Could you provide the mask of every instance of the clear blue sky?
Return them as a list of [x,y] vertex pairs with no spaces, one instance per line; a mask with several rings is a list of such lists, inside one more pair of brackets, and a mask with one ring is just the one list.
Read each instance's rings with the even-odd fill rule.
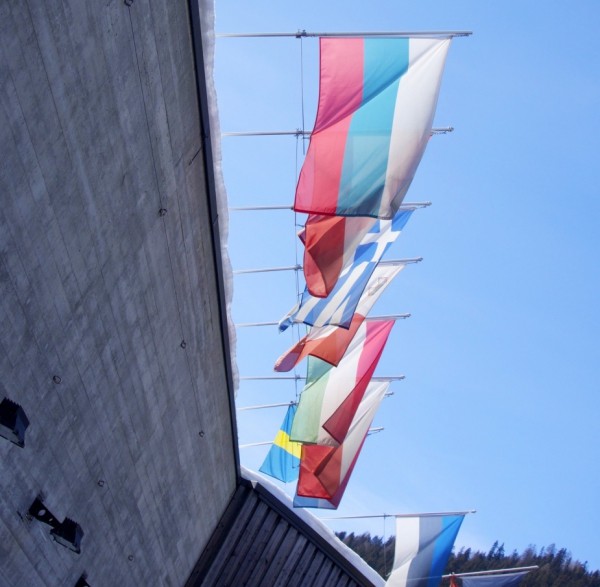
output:
[[[555,543],[595,569],[600,567],[598,532],[600,525],[600,408],[599,199],[600,3],[594,0],[569,3],[554,1],[313,1],[217,1],[217,32],[473,29],[474,36],[452,41],[434,125],[456,127],[452,135],[433,137],[406,199],[412,201],[432,200],[433,207],[415,212],[387,258],[424,256],[424,263],[407,267],[380,300],[372,314],[410,312],[413,318],[396,323],[377,374],[406,374],[406,381],[391,384],[396,396],[385,400],[374,422],[386,431],[368,438],[338,515],[477,509],[464,523],[456,544],[486,549],[497,539],[509,550]],[[301,127],[300,40],[221,39],[217,41],[216,76],[222,131],[285,130]],[[291,204],[303,149],[294,138],[223,138],[224,172],[231,205]],[[297,256],[292,212],[231,212],[230,252],[234,269],[293,265]],[[295,302],[294,274],[290,272],[236,276],[233,313],[237,323],[279,320]],[[242,375],[269,375],[278,356],[292,344],[292,335],[267,327],[238,330],[238,364]],[[286,411],[281,408],[241,413],[238,418],[241,444],[273,439]],[[238,395],[238,406],[287,401],[296,397],[294,382],[242,382]],[[318,84],[318,40],[304,40],[305,127],[314,123]],[[332,529],[382,534],[382,520],[332,522]],[[241,449],[242,463],[257,470],[269,447]]]

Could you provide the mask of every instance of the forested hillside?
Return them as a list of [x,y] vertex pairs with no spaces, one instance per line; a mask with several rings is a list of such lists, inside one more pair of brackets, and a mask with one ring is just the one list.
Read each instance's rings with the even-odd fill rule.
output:
[[[529,573],[519,587],[600,587],[600,572],[587,570],[587,563],[573,560],[571,553],[564,548],[558,549],[553,544],[537,552],[535,545],[528,547],[521,553],[514,551],[507,555],[503,546],[495,542],[489,552],[472,551],[470,548],[451,553],[445,573],[458,573],[538,565],[539,569]],[[393,536],[386,540],[385,547],[381,538],[367,534],[357,536],[352,533],[341,532],[336,535],[385,578],[389,575],[393,563],[395,540]],[[443,580],[440,587],[448,587],[450,580]],[[459,587],[461,582],[457,580]]]

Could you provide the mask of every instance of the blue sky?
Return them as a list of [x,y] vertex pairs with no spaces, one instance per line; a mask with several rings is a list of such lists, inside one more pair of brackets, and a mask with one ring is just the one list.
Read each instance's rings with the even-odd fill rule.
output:
[[[310,0],[294,3],[217,1],[217,32],[472,29],[473,37],[454,39],[448,58],[434,126],[455,126],[455,133],[432,138],[406,200],[434,202],[430,208],[416,211],[386,258],[423,256],[424,262],[406,268],[382,297],[372,314],[409,312],[413,317],[396,324],[376,373],[406,375],[406,381],[391,384],[396,395],[385,400],[374,422],[386,431],[368,438],[338,515],[477,509],[464,523],[456,544],[486,549],[497,539],[509,550],[555,543],[595,569],[600,567],[597,532],[600,523],[600,425],[599,193],[600,5],[596,2],[389,1],[351,2]],[[293,39],[221,39],[217,41],[216,76],[222,131],[289,130],[301,127],[300,41]],[[296,175],[302,163],[302,145],[292,137],[223,138],[223,164],[230,205],[287,205],[293,202]],[[292,212],[231,212],[230,255],[235,269],[293,265],[303,252],[296,242]],[[233,313],[237,323],[279,320],[294,304],[297,291],[293,272],[236,276]],[[242,375],[271,375],[274,362],[294,341],[290,332],[278,335],[275,326],[238,330],[238,364]],[[285,408],[240,413],[238,421],[241,444],[272,440],[284,416]],[[301,388],[285,382],[241,382],[238,406],[290,401]],[[303,43],[305,124],[308,129],[314,123],[318,86],[318,40],[306,38]],[[332,529],[382,534],[382,520],[344,521],[331,523]],[[242,463],[257,470],[269,447],[241,449]]]

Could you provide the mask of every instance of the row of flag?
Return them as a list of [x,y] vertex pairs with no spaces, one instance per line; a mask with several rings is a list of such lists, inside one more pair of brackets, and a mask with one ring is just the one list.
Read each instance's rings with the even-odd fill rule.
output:
[[303,229],[298,235],[304,245],[303,265],[306,287],[297,305],[279,323],[280,332],[295,324],[305,324],[311,331],[276,361],[275,372],[289,371],[307,357],[306,383],[297,405],[291,406],[270,451],[260,470],[285,482],[298,480],[294,506],[337,509],[380,403],[388,390],[389,382],[371,381],[395,321],[391,318],[369,318],[371,309],[395,277],[405,268],[408,260],[382,261],[385,254],[398,237],[416,208],[401,205],[429,140],[450,38],[321,38],[320,43],[320,87],[317,117],[297,186],[294,210],[309,214]]
[[[429,140],[450,38],[414,38],[394,39],[320,38],[320,88],[317,118],[296,190],[294,210],[309,214],[303,230],[298,235],[305,247],[303,265],[306,287],[298,304],[278,323],[280,332],[301,322],[311,330],[276,361],[275,372],[287,372],[307,358],[306,384],[297,403],[292,403],[260,471],[287,483],[298,480],[293,506],[332,509],[339,505],[378,408],[388,392],[390,381],[373,381],[373,375],[395,322],[393,317],[369,318],[369,312],[393,279],[405,268],[407,261],[382,261],[384,255],[403,229],[415,208],[401,205]],[[387,585],[394,587],[438,587],[466,511],[455,514],[430,514],[396,517],[396,541],[394,563]],[[526,573],[463,578],[464,587],[515,587]],[[450,587],[457,587],[453,575]]]

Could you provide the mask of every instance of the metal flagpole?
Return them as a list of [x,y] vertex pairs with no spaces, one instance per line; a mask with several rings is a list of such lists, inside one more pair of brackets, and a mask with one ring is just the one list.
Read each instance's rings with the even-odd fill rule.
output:
[[[229,210],[232,211],[258,211],[281,210],[293,210],[293,206],[247,206],[243,207],[230,207]],[[401,210],[417,208],[422,208],[427,207],[432,205],[432,202],[428,201],[429,202],[403,202],[399,208]]]
[[[290,401],[292,402],[274,404],[262,405],[237,408],[236,407],[236,411],[244,411],[260,409],[268,408],[283,407],[288,407],[292,405],[298,405],[298,401]],[[389,391],[385,393],[384,397],[388,397],[394,395],[394,391]]]
[[272,445],[273,443],[273,441],[267,441],[269,442],[264,442],[252,443],[243,445],[239,445],[239,449],[244,448],[257,446],[268,445]]
[[[369,317],[366,318],[367,321],[386,320],[393,320],[406,319],[411,317],[411,314],[403,314],[389,315]],[[236,328],[247,327],[268,326],[277,325],[280,323],[278,322],[261,322],[259,323],[252,323],[236,324],[235,326]]]
[[233,271],[233,274],[260,273],[267,272],[286,271],[291,270],[295,270],[297,271],[302,269],[302,266],[298,265],[294,266],[281,267],[273,268],[253,269],[247,270],[239,270]]
[[475,572],[459,573],[454,573],[450,574],[442,575],[442,578],[458,577],[469,576],[481,576],[493,574],[515,572],[519,572],[535,570],[539,568],[538,564],[533,566],[523,567],[510,568],[506,569],[500,569],[484,571]]
[[[299,265],[295,265],[293,266],[271,268],[252,269],[244,270],[237,270],[233,271],[233,274],[237,274],[260,273],[265,272],[286,271],[293,270],[298,271],[303,269],[303,266]],[[391,260],[384,260],[377,263],[380,265],[409,264],[421,262],[424,258],[420,257],[418,258],[399,259]]]
[[237,408],[236,407],[236,411],[243,411],[261,409],[287,406],[288,407],[292,405],[296,405],[299,403],[295,401],[290,401],[292,402],[274,404],[262,405]]
[[[225,137],[257,136],[293,136],[297,137],[304,136],[311,136],[312,131],[297,129],[292,131],[255,131],[233,132],[222,132],[220,136]],[[454,131],[454,127],[450,126],[445,127],[433,127],[431,130],[431,134],[445,134]]]
[[[305,380],[307,376],[295,375],[290,376],[246,376],[238,378],[241,380]],[[401,375],[397,376],[373,376],[370,381],[396,381],[405,379],[405,375]]]
[[[239,448],[244,448],[257,446],[268,445],[273,445],[275,441],[270,441],[266,442],[261,442],[242,445],[239,445]],[[380,432],[384,430],[384,427],[380,427],[378,428],[370,428],[367,433],[367,435],[371,434],[372,433]],[[325,519],[327,518],[323,518],[321,519]]]
[[371,31],[359,32],[308,32],[305,30],[299,30],[295,32],[270,32],[248,33],[218,33],[214,36],[218,38],[255,38],[264,37],[268,38],[281,37],[307,38],[310,37],[462,37],[469,36],[473,34],[471,30],[433,31],[387,31],[375,32]]
[[465,511],[443,512],[411,513],[413,514],[386,514],[368,515],[350,516],[328,517],[321,517],[318,519],[325,520],[357,519],[363,519],[387,517],[403,518],[410,517],[430,517],[449,516],[464,515],[472,513],[476,513],[476,510],[469,510]]

